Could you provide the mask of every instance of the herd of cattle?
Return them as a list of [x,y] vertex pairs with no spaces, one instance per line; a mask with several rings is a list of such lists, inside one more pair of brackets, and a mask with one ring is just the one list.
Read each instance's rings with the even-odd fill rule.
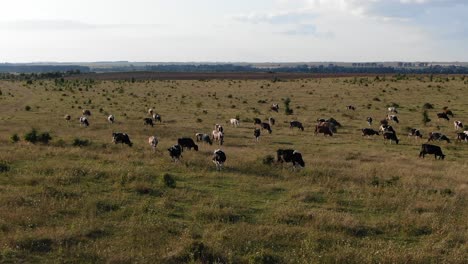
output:
[[[369,137],[382,134],[385,141],[399,143],[396,131],[388,122],[400,123],[397,115],[399,111],[394,107],[389,107],[387,117],[380,121],[380,126],[378,131],[371,128],[361,128],[362,136]],[[188,137],[183,137],[178,139],[176,144],[167,149],[172,160],[177,162],[182,156],[182,154],[185,149],[198,151],[198,146],[192,138]],[[277,162],[292,163],[295,168],[297,166],[304,167],[305,163],[300,152],[292,149],[278,149],[276,153],[277,158]],[[211,145],[216,141],[221,147],[224,142],[224,129],[222,125],[216,124],[211,134],[197,133],[195,135],[196,142],[206,143]],[[337,132],[337,128],[342,126],[338,121],[333,118],[326,119],[318,118],[315,127],[315,134],[322,134],[330,136]],[[271,134],[276,120],[271,117],[265,122],[258,118],[253,119],[254,127],[254,139],[258,142],[261,135],[261,131],[264,130]],[[424,158],[425,154],[434,154],[435,158],[445,159],[441,147],[425,143],[421,145],[420,157]],[[112,142],[116,144],[125,144],[131,147],[133,145],[128,134],[115,131],[112,135]],[[226,154],[220,149],[216,149],[213,153],[212,161],[216,164],[217,170],[221,170],[226,159]],[[154,126],[154,122],[162,122],[161,116],[152,109],[148,109],[148,114],[152,117],[147,117],[143,119],[145,125]],[[429,132],[428,142],[433,141],[446,141],[450,144],[450,139],[445,135],[439,132]],[[80,124],[85,127],[90,126],[89,119],[92,113],[88,110],[83,110],[83,114],[79,119]],[[449,110],[445,108],[443,113],[437,113],[437,117],[440,119],[450,120],[449,116],[453,118],[454,114]],[[409,130],[408,137],[422,138],[423,136],[419,129],[413,128]],[[147,139],[150,146],[155,152],[159,141],[156,136],[152,136]],[[304,132],[304,125],[300,122],[295,120],[288,123],[291,129],[296,128]],[[468,142],[468,131],[457,132],[457,140]],[[239,118],[233,118],[229,121],[232,127],[237,127],[241,124]],[[456,131],[463,130],[463,125],[461,121],[454,121],[454,127]],[[273,104],[269,109],[278,113],[279,108],[278,104]],[[115,117],[110,114],[107,118],[108,123],[115,123]],[[373,123],[373,117],[367,117],[366,120],[370,127]],[[350,105],[346,107],[349,110],[356,111],[356,106]],[[64,119],[71,121],[71,116],[67,114]]]

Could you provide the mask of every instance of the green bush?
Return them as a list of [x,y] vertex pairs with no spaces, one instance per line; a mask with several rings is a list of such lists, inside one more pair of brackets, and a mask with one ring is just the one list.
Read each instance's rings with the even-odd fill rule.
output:
[[20,139],[20,138],[16,133],[14,134],[10,137],[11,142],[13,143],[17,143]]
[[77,138],[76,137],[73,141],[72,145],[75,146],[79,147],[86,146],[90,145],[90,141],[85,139],[84,140]]
[[4,161],[0,161],[0,173],[6,172],[10,170],[10,166],[5,162]]
[[176,182],[175,178],[171,175],[167,173],[166,172],[163,176],[163,181],[164,185],[170,188],[175,188],[176,186]]
[[49,142],[52,138],[48,132],[46,132],[39,134],[37,130],[33,128],[31,131],[25,134],[24,139],[29,142],[34,144],[38,142],[45,144],[48,144]]
[[272,155],[267,155],[263,158],[262,163],[266,165],[270,165],[274,163],[275,159]]
[[30,111],[31,109],[32,108],[28,105],[26,106],[25,107],[25,111]]

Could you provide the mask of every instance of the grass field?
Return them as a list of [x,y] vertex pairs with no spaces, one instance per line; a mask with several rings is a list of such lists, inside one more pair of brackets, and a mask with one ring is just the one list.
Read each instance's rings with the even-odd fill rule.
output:
[[[85,80],[57,81],[0,81],[0,263],[58,262],[77,263],[408,263],[466,263],[468,258],[468,214],[467,205],[468,183],[468,143],[455,141],[453,121],[438,121],[435,114],[447,105],[455,114],[455,119],[468,124],[468,78],[461,76],[389,76],[377,78],[373,77],[279,80],[145,81],[89,81]],[[200,151],[185,151],[180,162],[172,163],[166,149],[183,136],[194,137],[196,132],[210,133],[217,122],[225,126],[226,167],[219,173],[211,161],[212,151],[219,147],[200,144]],[[393,124],[401,140],[399,145],[384,143],[382,136],[363,138],[359,129],[367,127],[366,116],[373,116],[376,130],[379,120],[384,118],[390,105],[398,105],[400,124]],[[274,155],[278,147],[300,150],[306,163],[306,168],[293,171],[290,166],[264,163],[266,155]],[[421,145],[431,131],[441,131],[452,139],[452,144],[437,142],[447,156],[442,162],[431,155],[422,160],[418,157]],[[343,126],[332,138],[314,134],[315,119],[336,118]],[[263,132],[258,144],[253,139],[253,117],[265,120],[271,116],[278,120],[271,135]],[[27,143],[23,136],[33,128],[50,133],[52,139],[48,145]],[[151,128],[142,124],[150,106],[162,116],[163,123]],[[111,132],[127,132],[134,143],[133,147],[112,144]],[[89,128],[79,127],[78,118],[84,108],[92,112]],[[420,128],[425,138],[418,140],[406,136],[409,127]],[[424,103],[433,104],[434,108],[427,110],[432,121],[425,126],[422,120]],[[146,141],[152,134],[159,138],[158,152],[154,153]],[[302,121],[306,131],[289,130],[290,120]],[[293,115],[285,115],[282,101],[290,97]],[[238,115],[241,121],[240,128],[233,128],[225,122]],[[280,113],[269,112],[269,106],[275,102],[280,104]],[[88,146],[73,146],[74,139],[89,140]],[[116,115],[116,123],[110,125],[106,119],[108,114]],[[16,133],[22,139],[14,144],[9,138]],[[356,111],[347,110],[345,105],[356,105]],[[175,186],[170,186],[165,179],[175,179]],[[65,113],[72,116],[70,123],[64,120]]]

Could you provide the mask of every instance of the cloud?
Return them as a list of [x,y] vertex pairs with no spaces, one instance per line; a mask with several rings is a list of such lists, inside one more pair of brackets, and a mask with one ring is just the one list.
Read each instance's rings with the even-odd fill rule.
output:
[[75,30],[84,30],[107,29],[149,29],[161,26],[157,24],[94,24],[86,23],[78,21],[70,20],[21,20],[19,21],[14,21],[0,22],[0,30],[30,31],[52,31]]
[[316,15],[308,10],[292,10],[288,11],[277,12],[263,13],[256,13],[233,15],[231,18],[238,21],[243,22],[258,24],[258,23],[277,24],[286,24],[299,23],[305,21],[310,20],[316,17]]

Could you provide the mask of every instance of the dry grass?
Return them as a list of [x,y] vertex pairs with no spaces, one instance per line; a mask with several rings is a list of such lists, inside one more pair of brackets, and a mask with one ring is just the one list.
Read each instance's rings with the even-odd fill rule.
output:
[[[23,262],[200,263],[344,263],[464,263],[467,258],[467,172],[468,143],[438,143],[447,156],[445,161],[435,161],[432,156],[418,159],[421,141],[406,137],[406,127],[420,128],[425,136],[432,131],[441,131],[454,140],[453,122],[437,121],[435,114],[448,105],[458,120],[468,123],[466,81],[459,76],[429,79],[421,76],[404,79],[387,76],[385,81],[369,78],[341,78],[294,80],[284,82],[227,80],[197,81],[145,81],[133,83],[120,81],[72,81],[56,86],[53,81],[37,81],[30,85],[20,82],[0,82],[0,262]],[[166,149],[183,136],[194,137],[196,132],[210,133],[216,123],[224,124],[226,133],[224,150],[228,158],[225,169],[218,173],[210,159],[212,151],[219,146],[200,145],[200,152],[186,151],[180,163],[171,162]],[[385,117],[390,104],[398,104],[400,123],[394,125],[402,142],[398,145],[384,144],[382,137],[362,138],[359,130],[367,126],[366,117],[373,116],[376,124]],[[306,163],[306,169],[293,171],[287,166],[262,164],[263,157],[274,154],[277,148],[292,148],[300,150]],[[344,125],[333,138],[313,134],[313,127],[318,117],[333,117]],[[258,144],[253,139],[253,117],[265,119],[272,115],[278,121],[271,136],[264,132]],[[48,145],[26,143],[22,137],[34,127],[41,132],[50,132],[53,138]],[[127,132],[135,144],[132,148],[111,144],[111,132]],[[145,128],[142,120],[151,106],[161,115],[164,123]],[[83,109],[91,109],[90,128],[79,127],[77,120]],[[424,103],[432,103],[436,108],[429,111],[430,122],[426,128],[421,121]],[[282,98],[290,97],[294,115],[284,116]],[[154,153],[146,141],[151,134],[159,137],[158,151]],[[292,120],[302,121],[306,131],[290,130],[287,123]],[[240,128],[231,128],[226,122],[238,114],[241,120]],[[274,102],[280,103],[280,113],[269,112],[269,105]],[[88,146],[73,146],[74,139],[88,140]],[[107,123],[106,114],[115,114],[116,124]],[[17,144],[9,141],[15,132],[22,138]],[[345,110],[348,104],[356,105],[357,111]],[[167,183],[167,177],[175,179],[175,187]],[[62,116],[72,114],[72,121],[66,122]]]

